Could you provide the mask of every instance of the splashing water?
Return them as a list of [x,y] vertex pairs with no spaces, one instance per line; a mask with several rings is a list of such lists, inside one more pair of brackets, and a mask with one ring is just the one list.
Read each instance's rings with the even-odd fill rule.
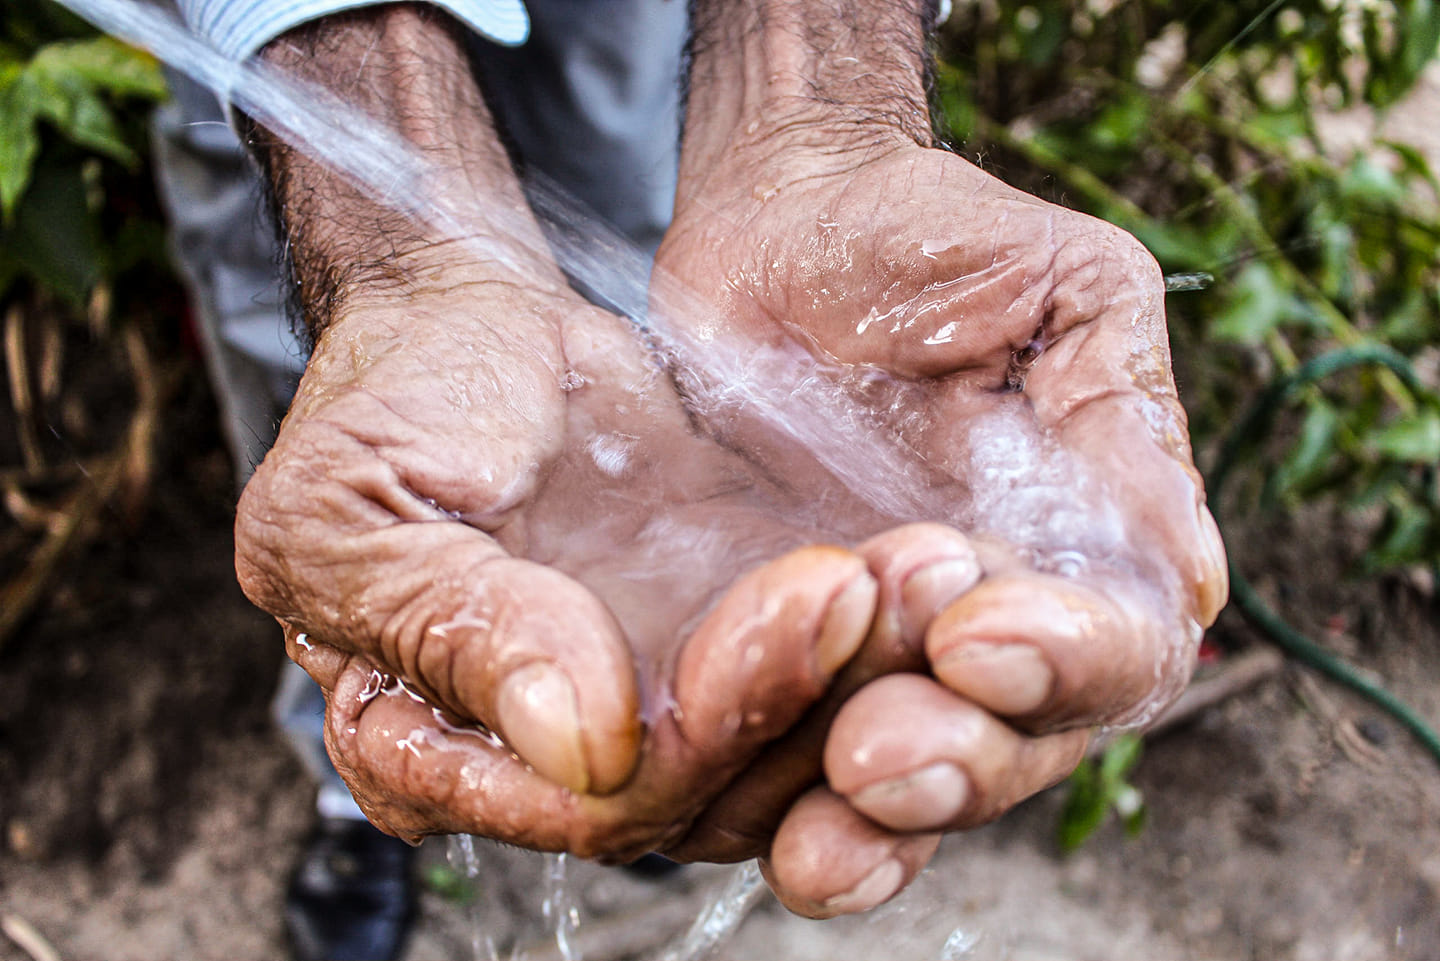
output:
[[749,861],[735,869],[729,878],[705,906],[687,931],[674,942],[652,957],[651,961],[706,961],[732,937],[751,910],[767,892],[757,862]]
[[[134,0],[64,0],[65,5],[106,31],[150,51],[209,88],[293,146],[338,171],[382,203],[471,249],[475,255],[531,277],[536,257],[554,256],[564,270],[593,296],[636,322],[678,371],[694,408],[711,415],[744,410],[811,455],[847,490],[892,522],[945,519],[973,527],[976,517],[956,517],[955,485],[937,484],[936,471],[889,431],[878,430],[876,413],[856,405],[843,383],[823,373],[805,348],[728,342],[718,323],[655,326],[662,317],[712,318],[716,312],[672,278],[652,277],[648,255],[588,213],[558,186],[535,175],[527,181],[526,192],[536,216],[547,226],[549,248],[537,251],[523,214],[494,205],[485,206],[430,189],[430,163],[391,130],[322,89],[298,82],[254,57],[242,64],[227,60],[168,13]],[[1006,517],[988,516],[991,526],[1003,530]],[[892,408],[906,399],[897,393]]]
[[552,931],[559,954],[566,961],[581,961],[581,957],[573,942],[579,923],[579,911],[573,900],[571,887],[567,883],[568,854],[545,854],[544,894],[541,907],[542,917]]
[[[452,835],[447,838],[446,859],[451,868],[459,872],[470,882],[475,883],[481,874],[481,864],[476,849],[475,838],[470,835]],[[471,961],[497,961],[499,956],[497,948],[485,932],[477,903],[473,902],[467,907],[471,945]]]

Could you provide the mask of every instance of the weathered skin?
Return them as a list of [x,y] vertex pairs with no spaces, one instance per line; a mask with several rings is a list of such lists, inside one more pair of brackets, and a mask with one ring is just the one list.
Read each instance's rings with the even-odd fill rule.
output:
[[[878,869],[875,836],[848,856],[833,844],[837,823],[863,814],[892,830],[899,887],[924,865],[916,833],[982,824],[1074,766],[1089,726],[1151,714],[1179,692],[1189,672],[1200,627],[1212,623],[1226,596],[1224,551],[1191,459],[1184,417],[1171,380],[1160,271],[1136,240],[1109,225],[1018,193],[955,156],[898,138],[849,150],[763,146],[690,180],[703,186],[681,201],[658,263],[707,302],[730,335],[765,342],[798,337],[825,365],[884,371],[900,384],[876,395],[898,434],[935,469],[934,484],[954,492],[954,510],[984,568],[979,584],[927,623],[911,621],[899,634],[885,623],[831,691],[834,704],[863,677],[871,648],[890,645],[889,667],[931,674],[875,682],[848,701],[828,736],[823,757],[829,786],[852,802],[850,809],[808,798],[784,820],[769,878],[792,908],[819,916],[840,911],[828,902]],[[1047,439],[1088,475],[1093,508],[1117,515],[1122,536],[1062,574],[1035,569],[1036,549],[1083,546],[1009,542],[1008,520],[975,512],[1004,503],[1015,477],[986,480],[970,447],[976,427],[1003,413],[1005,429]],[[764,758],[701,819],[722,824],[747,809],[760,838],[796,795],[779,789],[787,771],[797,791],[807,769],[799,749],[780,763]],[[731,411],[720,429],[763,453],[768,430]]]
[[[452,237],[395,237],[391,221],[295,158],[280,155],[304,294],[343,276],[293,408],[238,508],[237,567],[246,593],[285,625],[288,651],[325,689],[330,754],[371,819],[401,837],[464,831],[537,848],[622,860],[652,848],[695,860],[767,856],[767,878],[791,908],[817,917],[866,909],[890,896],[919,871],[944,830],[978,824],[1063,776],[1079,758],[1089,725],[1128,718],[1179,690],[1199,625],[1211,622],[1224,596],[1224,557],[1195,475],[1170,377],[1158,272],[1134,241],[1111,228],[1012,191],[957,158],[896,137],[818,121],[766,129],[764,97],[690,112],[675,224],[659,255],[659,270],[716,310],[673,322],[715,324],[741,346],[797,339],[849,389],[848,371],[876,370],[854,397],[928,464],[927,497],[941,496],[939,517],[885,517],[743,410],[690,408],[621,320],[582,301],[545,257],[489,261]],[[523,212],[525,203],[474,90],[450,33],[403,5],[360,14],[333,48],[368,71],[360,94],[420,101],[407,134],[435,155],[444,185]],[[981,430],[1001,423],[1018,438],[1047,438],[1089,477],[1086,489],[1121,531],[1068,567],[1040,564],[1046,551],[1096,545],[1043,542],[1008,529],[1005,486],[987,478]],[[371,257],[386,264],[381,281],[355,282],[344,265]],[[532,223],[520,249],[545,250]],[[313,49],[294,61],[321,70]]]

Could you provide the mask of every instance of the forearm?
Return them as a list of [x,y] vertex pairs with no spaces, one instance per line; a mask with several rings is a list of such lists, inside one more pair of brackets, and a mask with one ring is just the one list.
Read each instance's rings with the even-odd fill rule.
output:
[[[482,209],[509,215],[508,220],[527,221],[525,201],[471,71],[458,26],[442,12],[424,6],[386,5],[327,17],[284,34],[264,48],[262,58],[296,80],[322,87],[353,109],[361,110],[412,147],[425,162],[409,185],[422,192],[409,200],[425,204],[425,197],[446,197],[452,215],[472,209],[477,230]],[[434,220],[424,221],[378,201],[366,185],[358,185],[258,126],[250,143],[267,171],[305,321],[313,337],[319,336],[354,293],[386,290],[413,284],[419,275],[459,255],[445,248],[460,237],[445,235]]]
[[715,158],[734,153],[768,154],[791,147],[807,148],[832,155],[932,142],[926,95],[926,36],[933,19],[934,3],[923,0],[694,0],[691,73],[681,174],[682,183],[695,182]]

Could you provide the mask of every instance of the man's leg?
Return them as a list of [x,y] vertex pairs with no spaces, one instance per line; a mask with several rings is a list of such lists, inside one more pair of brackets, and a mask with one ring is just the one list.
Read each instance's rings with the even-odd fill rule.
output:
[[499,127],[509,139],[522,173],[540,173],[652,256],[671,219],[678,166],[681,64],[688,27],[687,4],[682,0],[530,0],[531,38],[523,47],[505,48],[476,37],[472,45],[480,81]]

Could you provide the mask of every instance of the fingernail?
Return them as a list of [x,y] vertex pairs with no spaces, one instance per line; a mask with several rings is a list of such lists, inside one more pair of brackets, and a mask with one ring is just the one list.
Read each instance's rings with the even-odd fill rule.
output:
[[969,798],[969,780],[957,766],[948,762],[935,762],[904,775],[872,784],[849,796],[852,805],[868,816],[889,828],[900,831],[922,831],[938,829],[948,824],[958,817]]
[[850,890],[827,899],[823,904],[827,911],[837,914],[857,913],[877,906],[895,895],[904,882],[904,869],[900,862],[892,858],[883,862]]
[[825,677],[831,676],[855,654],[863,642],[873,618],[878,591],[878,583],[867,573],[857,577],[832,600],[815,643],[815,659],[817,670]]
[[1222,535],[1211,512],[1203,504],[1199,510],[1199,522],[1205,555],[1197,586],[1197,616],[1203,627],[1212,624],[1225,604],[1229,590],[1227,557]]
[[1026,644],[1002,644],[971,642],[959,646],[936,665],[937,672],[957,692],[973,697],[992,711],[1005,716],[1021,716],[1041,709],[1050,700],[1055,682],[1055,674],[1042,652],[1036,647]]
[[536,662],[516,670],[504,682],[497,699],[497,710],[500,733],[510,748],[543,776],[577,793],[588,792],[590,781],[582,744],[577,696],[573,684],[561,670],[551,664]]
[[980,578],[981,570],[977,559],[973,557],[962,559],[954,558],[936,562],[914,572],[905,580],[901,588],[902,613],[901,618],[903,636],[908,641],[922,636],[929,623],[940,610],[974,586]]

